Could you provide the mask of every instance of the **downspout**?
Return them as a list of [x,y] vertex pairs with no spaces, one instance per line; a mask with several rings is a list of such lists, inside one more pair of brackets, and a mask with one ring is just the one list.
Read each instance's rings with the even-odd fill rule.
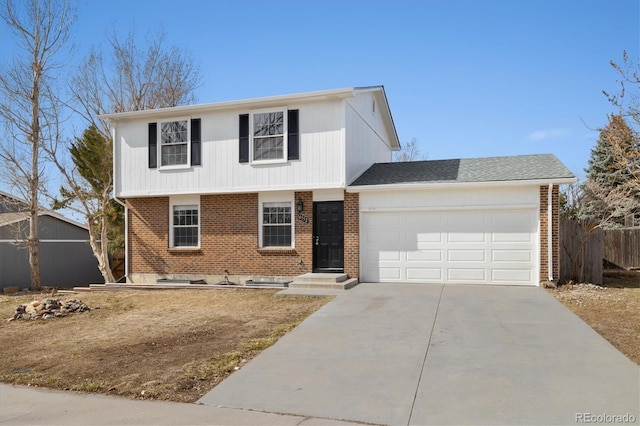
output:
[[547,237],[548,255],[547,253],[548,261],[548,281],[552,282],[554,280],[553,273],[553,228],[553,210],[552,200],[553,188],[553,184],[549,184],[548,190],[547,203]]
[[[114,122],[110,120],[109,121],[111,125],[112,141],[112,155],[113,185],[113,198],[116,202],[124,207],[125,223],[125,255],[124,253],[125,263],[124,276],[128,281],[129,262],[128,249],[129,245],[128,230],[128,209],[126,203],[117,198],[116,193],[116,157],[115,153],[116,143],[116,126]],[[120,277],[115,281],[119,281],[124,277]]]

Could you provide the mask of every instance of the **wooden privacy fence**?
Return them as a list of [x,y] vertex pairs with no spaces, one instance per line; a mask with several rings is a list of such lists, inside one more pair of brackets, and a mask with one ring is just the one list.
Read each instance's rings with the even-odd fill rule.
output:
[[628,269],[636,269],[640,268],[640,227],[633,228],[615,229],[607,230],[603,231],[604,245],[604,259],[610,263],[620,268]]
[[562,219],[560,222],[560,273],[559,282],[562,283],[571,280],[582,283],[589,283],[601,285],[603,276],[603,260],[604,246],[603,231],[599,229],[593,229],[593,225],[581,221]]
[[124,252],[115,252],[111,254],[111,269],[115,279],[118,280],[124,276],[125,270],[125,256]]

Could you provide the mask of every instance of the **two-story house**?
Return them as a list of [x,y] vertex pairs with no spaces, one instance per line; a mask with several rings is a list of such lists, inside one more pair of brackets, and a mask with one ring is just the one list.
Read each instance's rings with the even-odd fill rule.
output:
[[392,152],[401,148],[383,86],[332,90],[153,110],[107,114],[100,117],[111,122],[113,136],[115,196],[126,203],[127,239],[127,278],[132,283],[153,283],[160,279],[192,279],[215,283],[227,275],[237,282],[268,277],[285,281],[309,272],[342,272],[363,282],[393,281],[525,284],[532,285],[558,276],[558,185],[576,179],[553,155],[545,155],[392,163]]

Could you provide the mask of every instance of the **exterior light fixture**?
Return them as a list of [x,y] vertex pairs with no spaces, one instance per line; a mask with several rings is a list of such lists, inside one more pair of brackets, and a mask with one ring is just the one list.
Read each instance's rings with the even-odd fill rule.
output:
[[303,200],[299,199],[296,205],[297,209],[297,210],[300,214],[304,209],[304,204]]

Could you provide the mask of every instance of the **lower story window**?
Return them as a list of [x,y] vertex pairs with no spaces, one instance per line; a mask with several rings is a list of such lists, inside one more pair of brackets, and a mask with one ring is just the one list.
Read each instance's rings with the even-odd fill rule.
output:
[[199,214],[197,205],[187,205],[183,206],[173,206],[173,247],[197,247],[199,244]]
[[292,239],[292,230],[291,203],[287,202],[269,202],[263,204],[263,247],[275,246],[278,247],[291,247]]

